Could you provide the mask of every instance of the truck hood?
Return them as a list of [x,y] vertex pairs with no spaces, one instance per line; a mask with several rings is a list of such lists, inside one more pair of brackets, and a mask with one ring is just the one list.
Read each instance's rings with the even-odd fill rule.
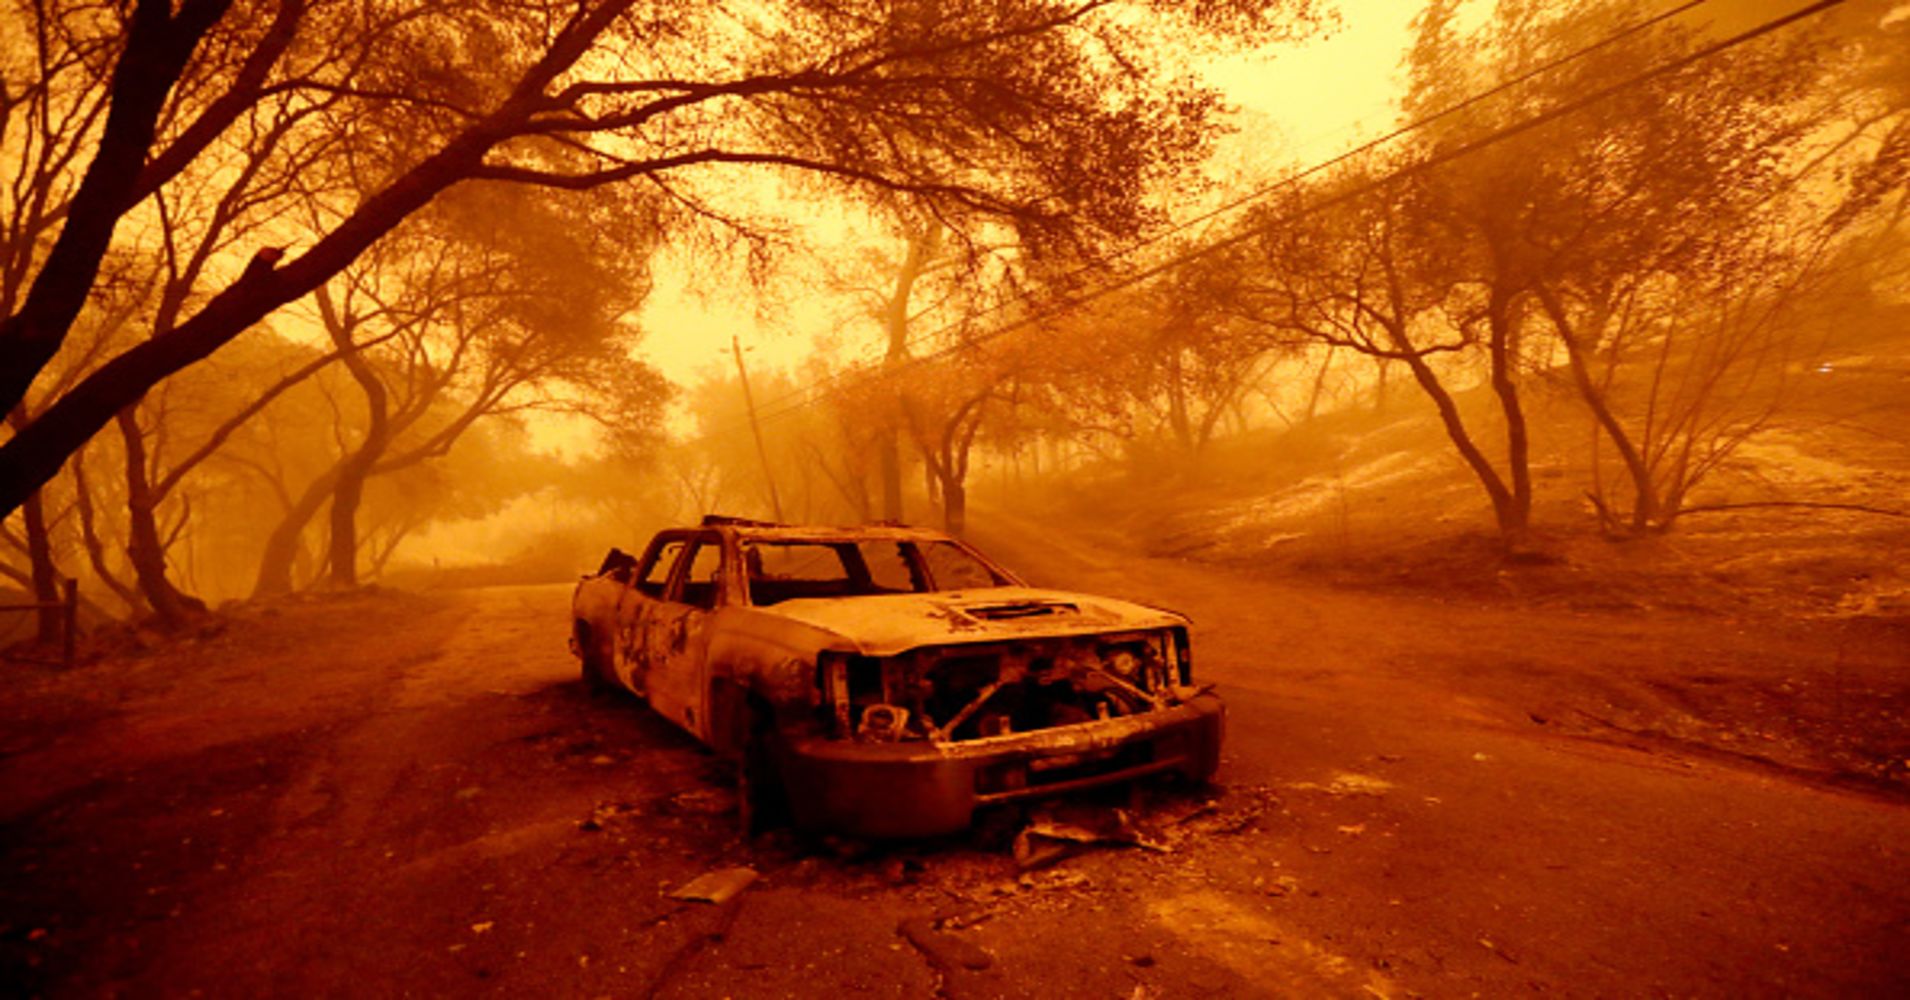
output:
[[761,613],[800,622],[836,634],[863,656],[892,656],[922,646],[989,642],[1158,628],[1188,624],[1187,618],[1176,613],[1106,597],[1024,587],[999,587],[950,592],[794,599],[756,610]]

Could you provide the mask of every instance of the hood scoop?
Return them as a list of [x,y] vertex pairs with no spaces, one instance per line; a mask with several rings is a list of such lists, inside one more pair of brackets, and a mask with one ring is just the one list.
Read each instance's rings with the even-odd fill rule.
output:
[[1002,621],[1079,614],[1079,608],[1077,604],[1062,602],[1027,601],[988,605],[967,606],[962,608],[963,613],[977,619],[988,621]]

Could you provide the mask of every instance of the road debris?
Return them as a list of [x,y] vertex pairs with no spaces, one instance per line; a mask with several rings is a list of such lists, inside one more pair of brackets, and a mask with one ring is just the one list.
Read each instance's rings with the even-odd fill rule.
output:
[[1084,846],[1107,844],[1137,846],[1161,852],[1172,850],[1167,844],[1143,831],[1135,822],[1127,810],[1117,808],[1090,812],[1076,810],[1067,820],[1046,812],[1034,812],[1029,825],[1016,836],[1013,846],[1013,855],[1019,867],[1026,870],[1053,863]]
[[1086,890],[1094,884],[1089,877],[1077,871],[1056,869],[1044,871],[1025,873],[1018,877],[1017,883],[1021,888],[1041,890]]
[[735,811],[739,805],[733,790],[707,787],[693,789],[675,794],[668,799],[669,807],[680,814],[705,815],[720,815]]
[[759,873],[747,866],[709,871],[670,893],[670,897],[679,900],[723,904],[744,890],[759,877]]
[[641,807],[625,802],[603,802],[593,807],[591,815],[577,824],[581,831],[594,832],[602,830],[613,821],[621,817],[642,815]]
[[1291,894],[1299,889],[1299,883],[1296,878],[1286,875],[1281,875],[1273,878],[1265,884],[1264,890],[1267,895],[1273,897],[1283,897]]
[[1267,810],[1267,806],[1259,803],[1253,803],[1238,809],[1222,813],[1212,814],[1188,825],[1188,832],[1227,835],[1240,833],[1252,827]]
[[[658,996],[667,984],[705,950],[726,940],[737,922],[745,897],[739,894],[749,880],[745,880],[713,910],[702,910],[705,916],[689,921],[690,929],[678,947],[664,958],[646,985],[635,991],[634,995],[649,998]],[[752,881],[756,873],[747,869],[732,869],[708,874],[702,878],[747,870]]]
[[1322,791],[1335,796],[1348,796],[1359,795],[1377,797],[1383,796],[1395,787],[1392,783],[1377,777],[1346,771],[1336,771],[1331,773],[1325,783],[1303,782],[1289,783],[1286,787],[1295,790]]
[[993,964],[993,956],[984,949],[958,936],[939,930],[931,918],[917,917],[903,920],[898,926],[898,932],[944,972],[952,972],[958,969],[977,971],[985,970]]
[[1519,964],[1517,959],[1502,947],[1490,939],[1481,936],[1477,942],[1498,957],[1514,965]]

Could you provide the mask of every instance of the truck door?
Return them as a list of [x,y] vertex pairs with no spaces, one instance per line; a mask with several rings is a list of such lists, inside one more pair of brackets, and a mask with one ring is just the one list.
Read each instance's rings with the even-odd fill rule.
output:
[[707,740],[707,657],[710,641],[710,627],[720,600],[724,558],[721,538],[713,533],[696,537],[670,582],[665,599],[651,607],[644,631],[648,698],[653,709],[702,740]]
[[619,625],[612,668],[618,679],[630,690],[640,695],[647,694],[647,667],[643,638],[647,624],[655,609],[664,598],[669,582],[687,544],[687,539],[660,533],[636,568],[629,585],[622,593],[616,619]]

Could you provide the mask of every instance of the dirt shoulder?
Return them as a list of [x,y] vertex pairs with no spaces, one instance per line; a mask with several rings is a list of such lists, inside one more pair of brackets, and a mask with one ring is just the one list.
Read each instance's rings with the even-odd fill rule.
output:
[[[1207,550],[1189,557],[1159,557],[1124,531],[1074,528],[1072,543],[1000,514],[992,543],[1027,556],[1044,549],[1058,579],[1099,572],[1111,584],[1126,578],[1167,606],[1184,607],[1183,593],[1212,591],[1218,579],[1257,587],[1262,607],[1217,594],[1209,614],[1226,642],[1230,622],[1271,612],[1308,621],[1290,652],[1330,672],[1382,675],[1469,697],[1497,718],[1579,736],[1718,755],[1801,777],[1901,796],[1910,791],[1910,617],[1876,601],[1852,604],[1849,595],[1890,582],[1850,568],[1850,559],[1826,570],[1832,551],[1851,551],[1852,539],[1819,537],[1816,548],[1791,533],[1791,559],[1738,557],[1733,570],[1725,557],[1740,529],[1721,525],[1718,534],[1620,548],[1600,539],[1554,540],[1555,561],[1509,565],[1493,540],[1461,534],[1394,548],[1373,541],[1359,560],[1297,561]],[[1864,554],[1862,566],[1889,560],[1888,545]]]

